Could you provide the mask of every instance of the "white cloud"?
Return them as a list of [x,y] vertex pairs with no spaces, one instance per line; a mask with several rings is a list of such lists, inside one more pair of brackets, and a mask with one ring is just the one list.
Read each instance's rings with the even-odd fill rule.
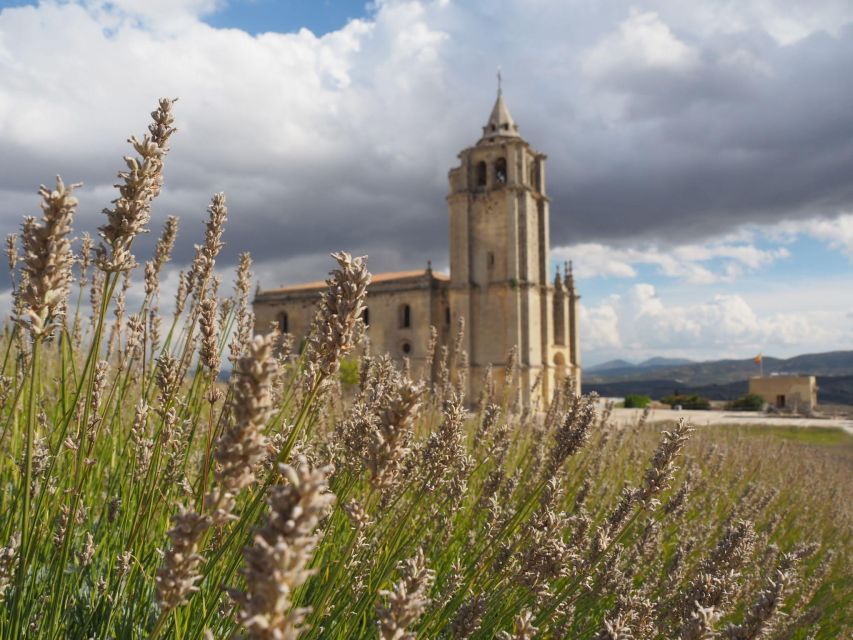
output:
[[696,65],[698,59],[697,52],[678,38],[655,11],[641,12],[632,10],[630,16],[622,22],[614,33],[609,34],[583,55],[582,66],[585,73],[592,76],[606,76],[615,72],[620,74],[647,69],[678,71],[686,71]]
[[740,0],[736,2],[684,2],[680,0],[654,0],[652,4],[678,22],[689,26],[697,32],[710,33],[735,33],[750,29],[761,28],[781,44],[792,44],[818,31],[825,31],[836,36],[840,29],[853,18],[853,5],[847,0]]
[[112,23],[113,29],[124,23],[131,21],[170,35],[178,34],[190,28],[197,22],[199,17],[210,13],[227,5],[227,0],[87,0],[84,4],[88,10],[96,16],[99,22]]
[[795,239],[799,235],[804,235],[826,243],[831,248],[841,251],[853,260],[853,213],[844,213],[834,218],[816,218],[794,221],[787,221],[780,224],[777,231],[781,238],[788,241]]
[[617,307],[619,300],[618,296],[612,296],[606,303],[591,307],[581,304],[579,322],[581,329],[583,347],[584,351],[589,350],[594,353],[604,349],[617,349],[622,347],[620,332],[620,324]]
[[717,293],[697,302],[679,302],[677,298],[663,299],[652,284],[640,283],[631,287],[629,294],[622,296],[611,295],[595,306],[584,306],[581,313],[582,341],[594,360],[601,360],[600,354],[618,354],[622,357],[644,357],[657,354],[685,355],[696,358],[744,357],[747,353],[763,351],[820,348],[841,348],[853,338],[853,332],[844,329],[843,313],[803,312],[789,312],[757,313],[742,295]]
[[[559,261],[573,259],[577,275],[582,278],[609,277],[633,278],[638,276],[636,267],[640,265],[655,266],[661,275],[694,284],[708,284],[732,281],[745,273],[759,270],[789,256],[788,250],[784,247],[762,249],[747,241],[725,239],[701,244],[695,243],[670,246],[647,245],[638,247],[614,247],[599,243],[586,243],[554,248],[553,257]],[[713,266],[705,263],[716,262]]]

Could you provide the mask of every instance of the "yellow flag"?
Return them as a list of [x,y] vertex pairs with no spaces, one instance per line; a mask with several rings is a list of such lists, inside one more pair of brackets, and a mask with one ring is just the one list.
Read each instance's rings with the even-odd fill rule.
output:
[[754,362],[759,365],[762,361],[762,354],[760,353],[754,358]]

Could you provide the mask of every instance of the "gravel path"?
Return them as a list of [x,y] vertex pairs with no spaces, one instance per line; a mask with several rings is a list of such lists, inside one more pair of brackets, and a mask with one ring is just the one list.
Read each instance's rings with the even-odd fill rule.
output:
[[[853,436],[853,420],[841,418],[799,418],[743,412],[719,411],[715,410],[703,411],[682,410],[678,411],[663,409],[651,410],[649,422],[673,421],[685,416],[694,426],[729,424],[740,424],[774,426],[840,428]],[[635,422],[642,413],[642,409],[631,409],[615,408],[612,414],[613,421],[619,424]]]

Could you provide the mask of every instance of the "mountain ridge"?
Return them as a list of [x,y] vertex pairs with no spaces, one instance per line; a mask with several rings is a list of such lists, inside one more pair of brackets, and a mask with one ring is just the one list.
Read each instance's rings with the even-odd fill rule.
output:
[[[683,386],[698,386],[727,384],[747,380],[753,376],[759,375],[760,367],[751,357],[746,359],[727,359],[686,363],[674,365],[646,366],[634,365],[604,369],[591,368],[584,372],[584,384],[606,384],[638,381],[667,381]],[[804,354],[788,358],[776,358],[768,355],[763,358],[763,375],[780,374],[790,374],[832,376],[846,376],[853,375],[853,351],[838,351]]]

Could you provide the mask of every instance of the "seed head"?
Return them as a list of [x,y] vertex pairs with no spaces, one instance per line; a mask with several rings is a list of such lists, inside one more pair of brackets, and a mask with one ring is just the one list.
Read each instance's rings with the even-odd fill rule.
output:
[[276,366],[273,354],[273,335],[257,336],[249,345],[249,352],[239,360],[235,369],[232,407],[235,421],[218,441],[214,456],[218,464],[215,474],[218,485],[211,493],[210,503],[215,506],[214,518],[218,522],[230,519],[235,494],[256,482],[256,470],[267,455],[267,439],[262,432],[272,411],[272,384]]
[[176,129],[172,125],[174,121],[171,111],[174,100],[162,98],[158,107],[152,114],[153,121],[149,126],[149,133],[140,140],[133,136],[128,140],[139,157],[124,157],[128,169],[117,174],[122,183],[117,185],[119,197],[112,202],[113,208],[103,209],[108,221],[98,229],[103,242],[98,248],[97,265],[105,272],[126,271],[135,266],[135,259],[130,251],[133,240],[138,234],[148,232],[146,226],[150,220],[151,203],[160,192],[163,179],[163,162],[168,150],[168,139]]
[[252,277],[251,268],[252,261],[249,252],[244,252],[240,256],[235,285],[236,300],[235,315],[235,323],[236,329],[229,347],[231,363],[235,363],[245,351],[252,336],[252,329],[254,322],[254,317],[251,311],[249,301]]
[[200,357],[203,364],[206,365],[214,378],[218,372],[221,363],[219,354],[217,312],[217,302],[215,298],[211,297],[207,297],[202,301],[199,322],[201,336],[200,353]]
[[435,577],[434,572],[427,568],[422,548],[418,550],[415,556],[405,561],[402,568],[402,579],[394,585],[393,589],[380,591],[380,595],[386,599],[386,604],[377,607],[379,631],[382,640],[414,640],[415,635],[408,630],[422,615],[430,603],[429,592]]
[[203,558],[198,552],[199,544],[203,535],[210,525],[210,518],[181,507],[180,511],[172,519],[174,526],[167,532],[172,544],[165,555],[162,566],[158,570],[155,580],[157,587],[157,600],[162,610],[169,610],[185,604],[191,594],[198,590],[196,583],[201,577],[199,566]]
[[320,519],[334,500],[334,495],[328,491],[327,479],[328,467],[312,469],[304,457],[300,457],[295,467],[280,464],[279,469],[288,482],[270,488],[267,502],[270,509],[269,521],[255,536],[253,546],[244,550],[246,592],[233,594],[241,607],[239,618],[251,638],[262,640],[284,639],[296,639],[308,609],[292,607],[292,593],[317,570],[307,568],[319,538],[314,531]]
[[571,406],[564,416],[554,435],[554,442],[545,469],[545,477],[549,478],[553,476],[568,457],[575,454],[587,441],[591,429],[595,422],[595,408],[594,403],[596,395],[592,394],[588,396],[573,396]]
[[318,373],[324,378],[328,378],[338,370],[341,357],[347,354],[353,347],[353,330],[364,309],[364,302],[371,277],[366,267],[366,257],[353,258],[346,252],[331,254],[338,262],[339,268],[332,271],[327,282],[327,288],[323,294],[309,341],[309,348]]
[[43,214],[41,222],[31,217],[25,218],[22,231],[23,259],[23,277],[18,293],[18,301],[22,314],[16,319],[26,326],[34,339],[40,339],[52,331],[55,318],[64,314],[72,275],[71,270],[74,261],[69,238],[74,212],[78,202],[72,194],[77,185],[66,186],[58,176],[55,189],[51,190],[44,186],[39,189]]

